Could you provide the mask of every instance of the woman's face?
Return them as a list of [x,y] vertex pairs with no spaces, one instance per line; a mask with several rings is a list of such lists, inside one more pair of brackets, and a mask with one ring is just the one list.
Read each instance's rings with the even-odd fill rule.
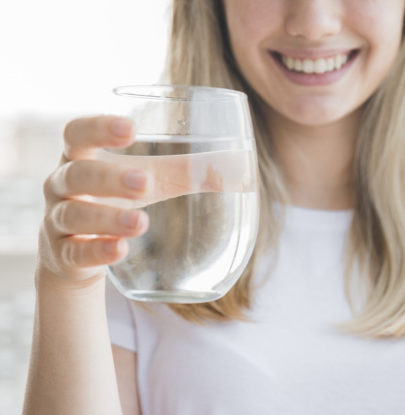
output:
[[321,125],[337,120],[354,111],[370,97],[387,74],[395,59],[401,42],[405,0],[223,0],[232,50],[242,74],[249,83],[269,105],[274,110],[293,121],[305,125]]

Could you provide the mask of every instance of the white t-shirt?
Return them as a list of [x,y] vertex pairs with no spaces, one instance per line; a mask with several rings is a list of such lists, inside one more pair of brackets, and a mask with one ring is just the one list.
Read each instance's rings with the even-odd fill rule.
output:
[[[118,293],[108,280],[106,298],[109,327],[112,343],[137,352],[138,358],[137,378],[143,415],[273,415],[405,415],[405,340],[375,340],[340,334],[330,325],[350,319],[351,313],[344,294],[343,252],[353,211],[324,211],[287,206],[287,222],[280,240],[280,253],[271,277],[260,290],[255,298],[253,310],[249,314],[254,322],[211,323],[204,327],[189,322],[176,315],[164,304],[151,304],[152,312],[148,312]],[[263,259],[257,274],[258,282],[264,276],[272,260],[270,256]]]

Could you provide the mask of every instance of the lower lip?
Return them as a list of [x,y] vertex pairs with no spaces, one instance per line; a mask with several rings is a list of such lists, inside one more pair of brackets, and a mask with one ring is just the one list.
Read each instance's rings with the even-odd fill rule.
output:
[[296,84],[306,86],[329,85],[337,82],[345,76],[359,56],[359,51],[356,51],[356,54],[349,59],[340,69],[328,72],[321,74],[308,74],[301,72],[293,72],[289,70],[270,52],[270,56],[274,59],[273,60],[281,70],[284,75],[292,82]]

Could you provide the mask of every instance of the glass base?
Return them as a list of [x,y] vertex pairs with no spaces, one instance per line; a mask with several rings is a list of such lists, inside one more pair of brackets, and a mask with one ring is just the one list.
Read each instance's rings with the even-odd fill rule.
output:
[[150,302],[179,303],[201,303],[213,301],[220,298],[224,295],[216,291],[200,292],[187,291],[175,290],[149,290],[129,290],[125,292],[125,296],[131,299],[139,301]]

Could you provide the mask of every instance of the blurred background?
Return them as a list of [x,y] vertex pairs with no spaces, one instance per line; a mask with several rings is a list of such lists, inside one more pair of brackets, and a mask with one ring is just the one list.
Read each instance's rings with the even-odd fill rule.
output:
[[0,266],[2,271],[0,281],[0,414],[14,415],[21,414],[31,343],[35,297],[33,282],[38,229],[43,213],[42,182],[57,165],[61,153],[64,124],[72,118],[105,112],[114,86],[132,84],[157,83],[162,72],[167,45],[170,15],[170,0],[36,0],[14,0],[0,5],[0,168]]

